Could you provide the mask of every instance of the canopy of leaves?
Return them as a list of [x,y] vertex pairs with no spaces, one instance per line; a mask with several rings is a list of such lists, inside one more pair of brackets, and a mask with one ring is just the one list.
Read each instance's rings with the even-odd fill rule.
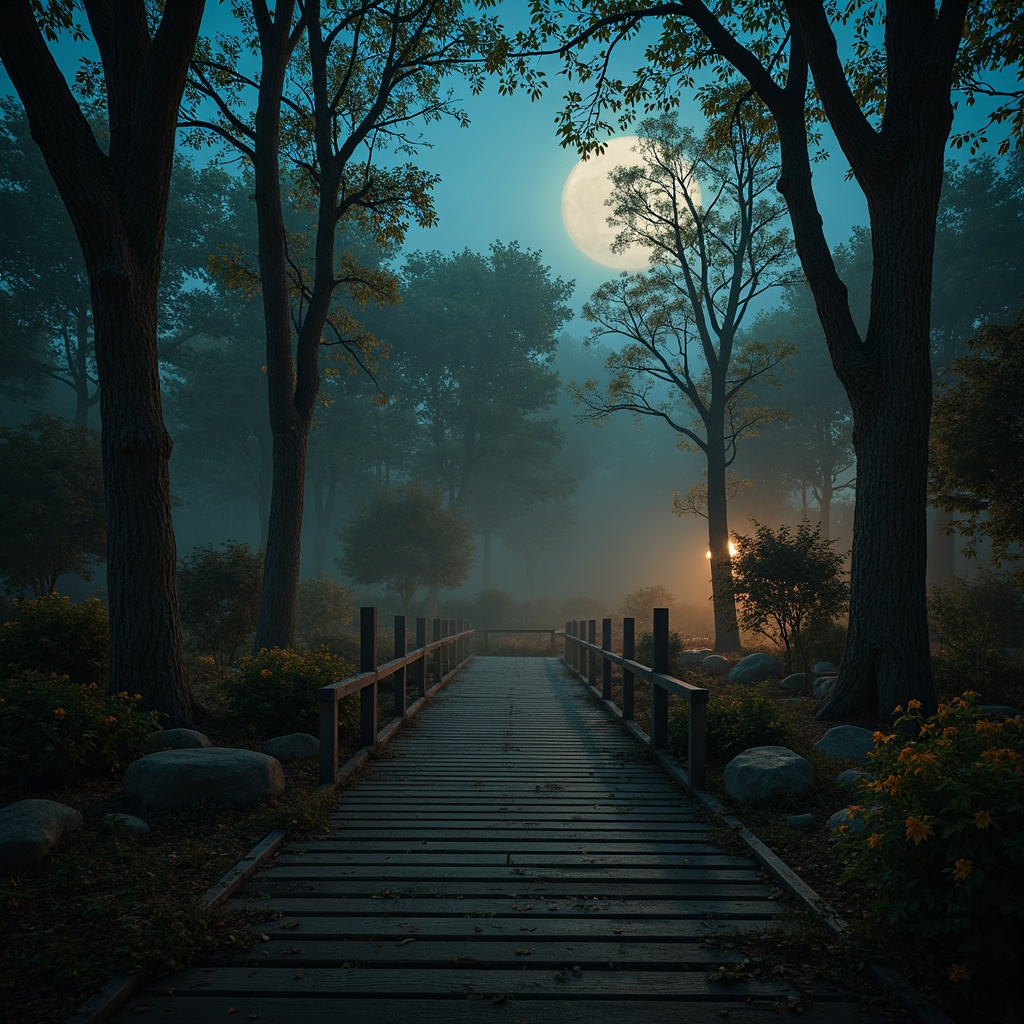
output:
[[1020,543],[1024,541],[1024,420],[1019,399],[1024,388],[1024,311],[1011,326],[984,325],[968,344],[971,353],[953,361],[949,376],[939,381],[934,405],[930,443],[930,489],[933,503],[952,514],[951,527],[966,538],[968,554],[977,554],[977,546],[985,537],[991,542],[994,561],[1021,559]]
[[31,591],[37,598],[54,592],[59,576],[70,573],[86,580],[93,578],[93,567],[106,559],[106,542],[103,485],[99,435],[86,428],[76,427],[59,417],[37,416],[26,426],[0,429],[0,506],[3,510],[4,528],[0,532],[0,577],[13,592]]
[[390,490],[383,490],[355,515],[341,535],[344,556],[337,563],[356,585],[382,584],[399,595],[407,612],[417,590],[423,586],[453,589],[466,580],[475,560],[470,528],[461,514],[445,507],[438,491],[428,490],[418,483]]
[[805,672],[809,670],[808,627],[817,622],[831,623],[847,610],[849,587],[843,576],[843,557],[833,550],[831,542],[821,540],[820,527],[813,528],[804,520],[794,532],[785,524],[775,530],[755,522],[755,535],[751,537],[733,533],[736,550],[732,560],[734,591],[737,601],[741,603],[740,622],[745,628],[769,638],[785,649],[788,670],[796,656],[803,662]]

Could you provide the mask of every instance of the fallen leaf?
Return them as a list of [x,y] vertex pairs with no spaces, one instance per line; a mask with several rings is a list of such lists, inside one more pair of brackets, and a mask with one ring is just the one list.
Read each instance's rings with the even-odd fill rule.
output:
[[516,955],[529,955],[534,952],[534,948],[517,948],[515,951]]

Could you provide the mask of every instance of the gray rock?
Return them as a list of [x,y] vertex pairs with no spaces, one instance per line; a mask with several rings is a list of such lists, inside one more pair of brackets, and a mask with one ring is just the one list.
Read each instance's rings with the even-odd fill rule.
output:
[[715,677],[722,677],[727,675],[731,667],[731,663],[725,658],[719,655],[710,655],[702,660],[702,667],[705,672]]
[[833,675],[838,673],[838,669],[833,663],[826,661],[821,661],[814,664],[812,671],[813,675]]
[[255,751],[241,749],[211,747],[207,748],[177,749],[150,754],[132,763],[125,774],[124,787],[129,799],[144,806],[164,809],[191,805],[202,800],[211,800],[234,804],[251,804],[263,799],[277,797],[285,791],[285,781],[281,764],[277,759]]
[[104,825],[111,830],[119,828],[129,835],[140,835],[148,833],[152,830],[146,821],[134,816],[117,813],[108,813],[101,818]]
[[777,659],[770,655],[758,652],[744,657],[732,668],[727,677],[729,682],[750,684],[763,682],[769,678],[783,678],[783,671]]
[[851,759],[863,762],[867,760],[867,755],[875,746],[872,730],[850,725],[842,725],[830,729],[815,745],[815,749],[821,751],[824,756],[831,760]]
[[859,779],[873,779],[873,775],[854,769],[849,769],[837,775],[837,784],[854,787]]
[[980,712],[985,718],[992,719],[1012,719],[1024,714],[1021,710],[1005,705],[983,705],[978,708]]
[[31,867],[42,860],[68,835],[82,828],[83,821],[81,813],[75,809],[55,801],[44,799],[25,799],[0,809],[0,872],[7,874],[19,869]]
[[320,746],[318,738],[306,733],[295,733],[273,738],[266,741],[262,752],[283,762],[304,758],[314,757],[318,755]]
[[838,676],[823,676],[816,679],[813,686],[813,693],[814,697],[823,699],[829,695],[834,688]]
[[795,829],[803,831],[807,830],[813,827],[815,823],[815,818],[813,814],[809,813],[802,813],[804,814],[791,815],[786,818],[786,824]]
[[805,673],[799,672],[790,675],[783,679],[781,685],[783,690],[792,693],[802,693],[806,686],[806,677]]
[[690,649],[682,652],[679,657],[679,666],[684,669],[700,667],[705,658],[713,653],[710,649]]
[[765,746],[749,749],[733,758],[724,769],[723,778],[726,795],[735,802],[770,802],[785,795],[803,795],[814,783],[814,770],[809,761],[787,748],[779,746]]
[[185,728],[175,728],[151,733],[147,739],[147,753],[170,749],[210,748],[212,745],[210,740],[203,734],[197,731]]
[[851,831],[860,832],[865,830],[866,826],[862,813],[857,810],[851,819],[848,807],[844,807],[830,816],[827,822],[828,829],[836,829],[845,824]]

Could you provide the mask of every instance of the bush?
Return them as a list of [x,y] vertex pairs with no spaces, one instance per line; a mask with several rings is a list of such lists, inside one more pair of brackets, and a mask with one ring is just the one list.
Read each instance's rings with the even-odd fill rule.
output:
[[[790,746],[794,741],[795,735],[790,712],[780,704],[774,694],[773,683],[755,687],[747,685],[732,687],[717,684],[709,692],[707,711],[706,753],[708,761],[726,761],[752,747],[770,745]],[[674,701],[669,713],[668,734],[669,749],[675,755],[685,759],[688,750],[688,704]]]
[[[649,667],[653,666],[653,634],[649,631],[640,633],[635,642],[636,661]],[[669,673],[675,673],[683,649],[683,639],[678,631],[669,631],[668,653]]]
[[[276,648],[242,659],[236,672],[225,678],[222,685],[235,713],[260,736],[267,737],[300,731],[317,735],[319,730],[317,692],[318,688],[357,674],[352,664],[326,650],[283,649]],[[339,701],[339,727],[354,727],[359,721],[359,696],[352,695]]]
[[349,590],[342,584],[323,575],[317,579],[307,579],[299,582],[297,600],[297,631],[305,646],[315,648],[330,644],[342,634],[356,612],[356,607]]
[[0,673],[18,673],[28,671],[69,677],[73,683],[84,685],[96,684],[105,688],[109,674],[109,621],[106,607],[96,598],[73,604],[66,596],[50,595],[39,599],[14,599],[12,604],[16,618],[0,626]]
[[950,980],[966,982],[984,971],[986,984],[1017,977],[1020,929],[1024,921],[1024,892],[1019,885],[1024,856],[1024,717],[1005,721],[985,721],[976,705],[976,694],[970,692],[940,705],[937,714],[924,721],[918,701],[910,700],[907,711],[897,708],[896,728],[919,731],[916,740],[878,733],[871,760],[873,779],[860,779],[861,800],[848,813],[864,827],[839,826],[837,849],[847,862],[843,878],[860,880],[879,897],[874,910],[888,929],[927,941],[945,957]]
[[178,586],[182,628],[189,641],[212,659],[221,671],[232,664],[240,648],[250,640],[254,633],[258,616],[262,575],[262,559],[243,543],[226,541],[223,552],[218,552],[210,545],[198,547],[178,565]]
[[0,681],[0,783],[5,789],[11,786],[66,784],[70,779],[99,778],[109,775],[144,753],[148,734],[158,725],[158,715],[155,711],[143,713],[135,711],[139,697],[123,693],[113,696],[103,693],[96,684],[81,685],[59,675],[25,671]]

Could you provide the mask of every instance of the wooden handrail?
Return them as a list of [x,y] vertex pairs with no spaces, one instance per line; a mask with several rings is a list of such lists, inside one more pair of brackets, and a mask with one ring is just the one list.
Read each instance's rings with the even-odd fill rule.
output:
[[[706,714],[708,690],[672,676],[668,671],[668,609],[653,609],[653,666],[646,666],[632,659],[635,652],[635,619],[623,619],[623,655],[617,655],[611,649],[611,618],[602,619],[602,643],[596,643],[596,619],[566,621],[564,633],[565,645],[564,663],[587,683],[595,694],[655,750],[667,748],[668,734],[668,696],[672,694],[687,701],[689,710],[687,770],[690,786],[695,789],[703,789],[706,783]],[[651,735],[644,734],[634,722],[634,686],[636,677],[651,683]],[[611,665],[620,666],[623,674],[621,710],[611,702]],[[598,660],[601,662],[601,690],[597,689]]]
[[[390,736],[406,717],[413,713],[473,657],[471,640],[474,632],[464,620],[433,619],[433,641],[426,642],[426,619],[416,619],[416,649],[406,652],[406,616],[396,616],[394,622],[395,645],[394,658],[379,664],[377,638],[377,608],[365,607],[360,609],[360,670],[358,674],[318,689],[320,748],[320,783],[332,786],[337,782],[339,765],[338,700],[356,692],[360,694],[360,738],[363,748],[355,757],[362,758],[370,747]],[[379,681],[393,676],[395,680],[394,708],[392,720],[382,728],[377,727],[377,691]],[[410,705],[407,699],[408,669],[417,666],[421,687],[420,696]],[[427,690],[426,684],[428,658],[434,663],[434,684]]]

